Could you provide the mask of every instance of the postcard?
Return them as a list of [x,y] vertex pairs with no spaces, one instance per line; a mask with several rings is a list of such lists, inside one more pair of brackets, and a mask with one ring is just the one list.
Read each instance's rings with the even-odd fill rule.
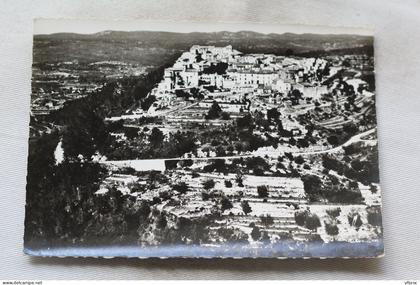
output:
[[339,28],[317,29],[306,27],[218,24],[212,25],[177,23],[146,24],[65,20],[36,20],[33,44],[32,87],[30,117],[24,252],[33,256],[170,257],[238,258],[259,257],[285,258],[380,257],[384,253],[381,213],[381,189],[379,180],[373,35],[369,33]]

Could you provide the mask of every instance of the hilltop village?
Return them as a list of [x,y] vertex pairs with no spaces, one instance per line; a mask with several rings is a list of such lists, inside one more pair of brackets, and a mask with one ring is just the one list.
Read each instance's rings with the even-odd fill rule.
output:
[[[182,54],[171,67],[165,69],[163,78],[147,96],[144,104],[122,116],[109,118],[110,121],[124,121],[124,127],[135,127],[140,120],[151,131],[155,127],[164,134],[164,140],[168,141],[170,134],[179,131],[195,131],[213,127],[223,129],[236,122],[243,124],[255,123],[252,134],[267,142],[263,147],[251,150],[268,151],[291,149],[304,148],[314,150],[326,149],[344,142],[346,135],[334,132],[346,125],[352,135],[371,129],[371,120],[374,116],[374,96],[368,83],[361,78],[371,67],[371,59],[366,56],[349,56],[325,58],[305,58],[278,56],[267,54],[243,54],[229,46],[224,47],[206,46],[192,46],[190,50]],[[211,157],[220,156],[212,145],[206,145],[202,138],[198,135],[193,143],[199,147],[192,152],[181,153],[182,157]],[[249,153],[249,145],[238,140],[236,145],[232,142],[227,142],[221,146],[232,148],[231,154]],[[139,158],[178,158],[174,155],[161,153],[161,156],[139,154]],[[123,145],[127,137],[122,133],[115,133]]]
[[[172,67],[165,69],[164,78],[150,94],[156,97],[156,101],[148,112],[171,107],[177,104],[177,97],[183,97],[187,99],[194,99],[194,97],[201,99],[199,107],[210,107],[213,102],[217,102],[223,111],[236,113],[252,111],[249,101],[250,97],[258,95],[259,98],[266,98],[268,103],[275,104],[280,101],[282,94],[286,94],[292,90],[297,90],[304,93],[307,97],[316,98],[327,91],[326,86],[321,86],[319,79],[323,76],[319,73],[325,70],[327,61],[317,59],[304,59],[300,60],[272,55],[258,54],[243,55],[229,46],[225,47],[203,46],[192,46],[189,52],[184,52]],[[338,71],[333,69],[332,73]]]
[[[355,242],[380,238],[381,232],[377,218],[379,214],[380,194],[375,166],[376,138],[373,87],[362,78],[372,69],[372,58],[358,55],[306,58],[279,56],[267,54],[244,54],[230,47],[192,46],[190,50],[183,53],[172,66],[165,69],[163,77],[146,97],[148,103],[121,116],[108,118],[109,122],[116,126],[114,151],[101,158],[113,173],[102,184],[96,195],[105,195],[116,189],[137,203],[150,204],[152,214],[148,216],[149,227],[139,231],[142,244],[157,244],[160,238],[186,243],[193,242],[206,243],[240,241],[245,242],[274,242],[283,240],[306,241],[310,240]],[[190,232],[180,233],[180,223],[185,220],[200,228],[193,238]]]

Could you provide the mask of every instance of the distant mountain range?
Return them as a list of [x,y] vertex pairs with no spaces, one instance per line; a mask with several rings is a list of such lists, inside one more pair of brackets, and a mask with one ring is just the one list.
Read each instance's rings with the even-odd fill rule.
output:
[[244,31],[234,32],[224,31],[209,33],[194,32],[190,33],[182,33],[151,31],[135,31],[131,32],[119,31],[104,31],[93,34],[59,33],[47,35],[34,35],[34,42],[72,42],[76,41],[81,43],[94,41],[97,42],[132,45],[143,48],[159,48],[180,50],[184,50],[195,44],[204,45],[214,45],[219,46],[232,45],[234,48],[246,53],[251,53],[259,52],[279,54],[292,53],[298,55],[310,54],[315,52],[329,54],[342,51],[350,52],[350,50],[373,53],[373,37],[369,36],[353,35],[319,34],[295,34],[291,33],[277,34],[273,33],[267,34],[258,33],[250,31]]

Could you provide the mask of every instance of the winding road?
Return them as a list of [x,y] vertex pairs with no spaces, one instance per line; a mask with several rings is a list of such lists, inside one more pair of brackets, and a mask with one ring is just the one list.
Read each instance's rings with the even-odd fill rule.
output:
[[137,171],[148,171],[152,170],[163,171],[166,169],[165,165],[165,161],[169,161],[184,160],[189,159],[195,161],[207,160],[216,159],[227,159],[244,158],[258,156],[263,156],[267,155],[270,157],[277,157],[285,152],[295,153],[302,155],[310,155],[328,153],[336,152],[342,150],[342,148],[358,142],[363,141],[371,143],[375,143],[375,140],[366,140],[362,138],[369,135],[376,131],[376,127],[356,135],[355,135],[341,145],[331,148],[323,150],[311,151],[301,151],[298,149],[288,147],[284,147],[280,149],[266,153],[260,152],[258,150],[248,154],[237,155],[233,156],[211,157],[201,157],[189,158],[183,157],[169,158],[147,159],[122,160],[114,161],[102,161],[101,163],[109,166],[120,167],[129,167],[133,168]]

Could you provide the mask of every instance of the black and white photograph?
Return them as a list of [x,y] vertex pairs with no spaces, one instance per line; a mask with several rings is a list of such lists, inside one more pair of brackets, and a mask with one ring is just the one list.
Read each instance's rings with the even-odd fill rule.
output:
[[381,257],[384,252],[381,207],[382,194],[379,178],[376,108],[374,38],[370,31],[339,28],[322,29],[305,26],[265,27],[180,24],[151,26],[116,24],[114,29],[100,30],[77,24],[77,20],[35,20],[34,27],[24,246],[25,253],[36,256],[203,257],[345,258]]

